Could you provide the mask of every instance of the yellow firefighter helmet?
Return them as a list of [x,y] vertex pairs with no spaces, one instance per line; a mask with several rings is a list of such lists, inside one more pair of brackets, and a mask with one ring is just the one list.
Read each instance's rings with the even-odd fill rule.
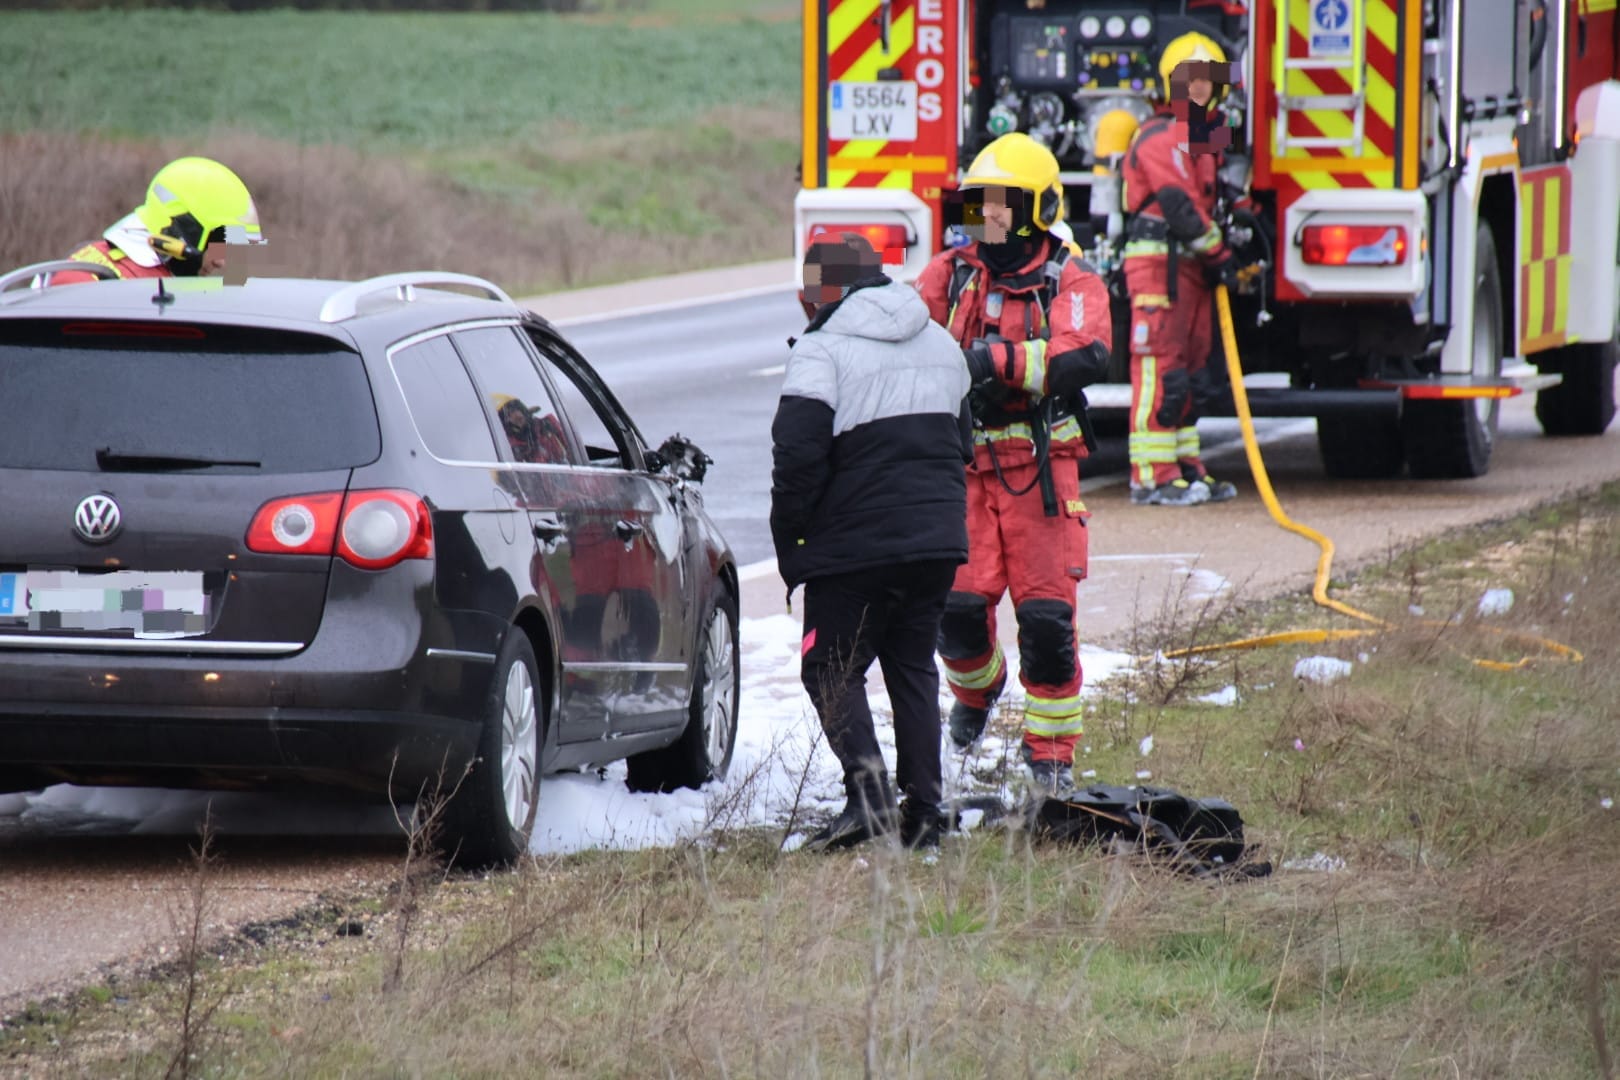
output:
[[1139,118],[1126,108],[1115,108],[1100,116],[1093,126],[1094,136],[1093,155],[1100,164],[1113,156],[1126,153],[1139,126]]
[[[175,273],[196,274],[201,261],[200,255],[214,239],[241,242],[256,242],[262,239],[257,210],[247,188],[234,172],[214,160],[198,157],[183,157],[167,164],[155,175],[149,186],[145,203],[134,212],[153,238],[153,244]],[[184,255],[187,246],[200,254]],[[228,231],[238,232],[240,236],[228,236]]]
[[[1218,63],[1227,63],[1227,57],[1221,46],[1211,38],[1199,32],[1187,32],[1175,38],[1166,45],[1160,56],[1158,68],[1160,79],[1160,89],[1165,98],[1169,98],[1171,75],[1180,64],[1189,61],[1210,61]],[[1221,85],[1216,87],[1216,100],[1224,95],[1225,87]]]
[[1064,201],[1058,161],[1047,148],[1026,134],[1016,132],[1001,136],[988,145],[975,157],[960,185],[963,189],[996,186],[1017,188],[1029,192],[1034,200],[1033,216],[1035,226],[1046,231],[1064,217]]

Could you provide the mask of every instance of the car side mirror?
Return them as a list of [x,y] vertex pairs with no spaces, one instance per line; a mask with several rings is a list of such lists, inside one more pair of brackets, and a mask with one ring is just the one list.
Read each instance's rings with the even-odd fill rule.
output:
[[677,433],[666,439],[656,451],[649,452],[647,456],[648,467],[653,473],[667,469],[680,480],[693,483],[701,483],[709,466],[713,464],[713,460],[692,442]]

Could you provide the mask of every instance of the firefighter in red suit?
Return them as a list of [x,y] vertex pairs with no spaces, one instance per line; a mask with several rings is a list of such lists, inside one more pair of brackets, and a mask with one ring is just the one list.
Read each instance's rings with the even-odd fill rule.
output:
[[1235,486],[1210,478],[1201,460],[1197,428],[1197,400],[1208,387],[1207,362],[1213,341],[1212,284],[1236,285],[1236,266],[1214,217],[1221,152],[1231,139],[1214,101],[1216,85],[1228,82],[1224,53],[1215,41],[1199,33],[1187,33],[1168,43],[1160,59],[1161,84],[1169,99],[1139,128],[1122,164],[1125,208],[1131,219],[1123,254],[1132,311],[1130,348],[1132,392],[1129,450],[1132,503],[1140,505],[1193,505],[1235,497]]
[[[210,159],[188,156],[165,165],[150,182],[145,203],[107,229],[102,239],[81,246],[68,257],[73,260],[96,263],[114,270],[122,279],[181,276],[216,276],[223,272],[228,246],[263,242],[256,208],[245,184],[227,167]],[[96,281],[95,274],[68,270],[51,276],[52,285]]]
[[1049,150],[1020,132],[996,139],[975,158],[953,202],[973,243],[936,255],[916,284],[931,313],[963,346],[973,386],[975,461],[967,468],[969,559],[956,575],[941,625],[938,647],[954,697],[949,723],[952,740],[963,749],[978,738],[1008,676],[996,629],[996,609],[1010,590],[1018,624],[1020,675],[1025,691],[1023,754],[1035,790],[1057,794],[1072,787],[1073,750],[1082,732],[1081,677],[1075,617],[1076,586],[1087,570],[1087,512],[1080,496],[1078,462],[1087,454],[1083,387],[1104,378],[1112,343],[1106,284],[1051,231],[1063,218],[1063,196],[1058,163]]

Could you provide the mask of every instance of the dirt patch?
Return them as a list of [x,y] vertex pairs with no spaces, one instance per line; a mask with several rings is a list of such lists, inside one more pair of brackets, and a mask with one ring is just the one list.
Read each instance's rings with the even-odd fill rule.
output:
[[[227,163],[248,182],[267,234],[290,274],[345,279],[422,268],[484,275],[522,294],[766,259],[782,252],[789,239],[786,216],[796,184],[791,163],[727,152],[748,144],[756,130],[791,135],[795,126],[792,116],[722,114],[695,125],[691,131],[559,138],[552,145],[503,148],[498,159],[485,158],[483,175],[473,175],[468,151],[421,163],[363,153],[337,145],[302,146],[250,135],[225,135],[208,139],[204,149],[177,140],[125,140],[47,132],[0,134],[0,266],[10,267],[64,256],[140,203],[152,174],[169,159],[201,151]],[[515,173],[512,183],[488,183],[490,160]]]

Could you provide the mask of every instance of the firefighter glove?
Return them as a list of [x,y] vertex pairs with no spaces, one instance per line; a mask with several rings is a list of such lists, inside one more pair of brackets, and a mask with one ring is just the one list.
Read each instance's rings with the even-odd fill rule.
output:
[[970,376],[969,401],[975,416],[982,414],[986,407],[1003,403],[1011,393],[1010,388],[998,377],[995,369],[997,361],[1003,358],[997,354],[1005,351],[1005,346],[996,346],[982,339],[976,339],[962,350]]

